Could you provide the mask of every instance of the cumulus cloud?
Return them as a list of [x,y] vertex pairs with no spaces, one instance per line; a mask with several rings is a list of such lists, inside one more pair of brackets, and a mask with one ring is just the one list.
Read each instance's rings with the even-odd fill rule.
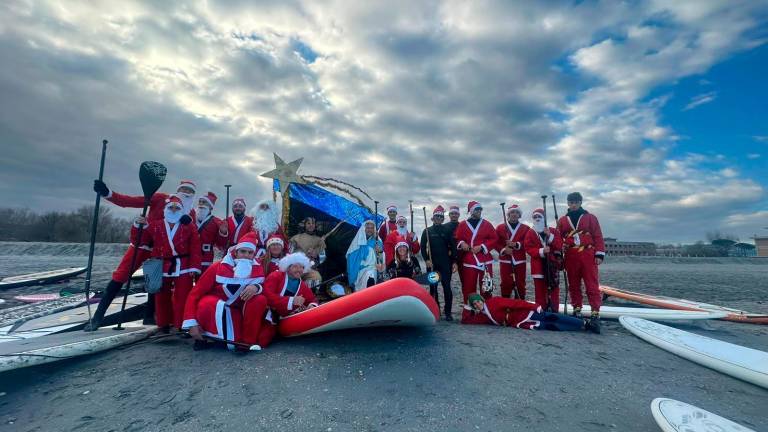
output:
[[[698,73],[760,42],[755,33],[767,8],[755,2],[678,2],[515,4],[491,1],[469,4],[458,1],[396,2],[225,2],[177,3],[121,2],[120,9],[106,3],[23,1],[0,3],[0,54],[14,63],[0,70],[0,88],[6,102],[0,106],[0,136],[5,150],[0,160],[0,188],[8,203],[44,209],[73,207],[91,202],[90,181],[95,175],[101,137],[110,138],[106,179],[115,190],[139,193],[136,169],[143,159],[157,159],[169,167],[169,185],[181,178],[194,178],[202,187],[223,195],[223,183],[235,184],[232,192],[253,202],[270,194],[270,183],[257,175],[272,168],[272,151],[289,160],[304,156],[303,174],[330,175],[361,186],[380,201],[432,206],[478,199],[490,210],[498,201],[518,201],[527,209],[540,205],[539,195],[553,191],[561,195],[577,188],[587,197],[587,206],[602,218],[607,234],[629,239],[684,240],[701,236],[689,229],[713,210],[740,211],[763,197],[765,187],[731,169],[727,161],[702,155],[670,156],[679,135],[659,114],[668,97],[647,98],[654,88]],[[669,223],[658,226],[647,222],[648,211]]]

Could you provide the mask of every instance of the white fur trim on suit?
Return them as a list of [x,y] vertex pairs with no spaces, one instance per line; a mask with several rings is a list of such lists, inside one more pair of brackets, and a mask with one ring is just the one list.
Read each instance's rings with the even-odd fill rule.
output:
[[297,252],[288,255],[281,259],[279,263],[279,268],[281,272],[286,272],[289,267],[294,264],[301,264],[304,268],[304,273],[310,272],[311,268],[311,262],[305,254],[301,252]]
[[255,251],[257,248],[255,244],[251,242],[240,242],[235,246],[235,250],[243,249],[247,249]]

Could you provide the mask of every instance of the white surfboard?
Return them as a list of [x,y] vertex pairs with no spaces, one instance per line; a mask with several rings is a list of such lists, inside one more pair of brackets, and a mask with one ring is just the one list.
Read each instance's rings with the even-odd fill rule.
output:
[[43,272],[7,277],[0,279],[0,289],[13,288],[17,287],[50,283],[73,277],[85,272],[88,268],[84,267],[69,267],[71,268],[66,268]]
[[699,431],[704,432],[756,432],[751,429],[747,428],[729,420],[702,409],[686,403],[671,399],[663,398],[655,398],[651,404],[651,408],[654,418],[660,427],[665,432],[695,432]]
[[56,334],[52,334],[37,338],[21,340],[0,344],[0,372],[52,362],[95,353],[107,350],[144,339],[157,331],[157,327],[144,325],[139,321],[125,323],[123,331],[116,331],[110,327],[87,333],[79,331]]
[[646,320],[622,315],[618,320],[626,329],[640,338],[658,347],[691,361],[762,387],[768,388],[768,353],[673,328]]
[[[662,309],[628,307],[600,306],[600,318],[617,319],[621,316],[628,316],[652,320],[672,321],[675,320],[692,320],[719,319],[726,316],[727,312],[711,311],[693,311]],[[589,317],[591,313],[590,305],[586,305],[582,307],[581,317]],[[567,314],[571,314],[573,310],[571,305],[568,305]],[[564,305],[560,303],[559,312],[564,313]]]

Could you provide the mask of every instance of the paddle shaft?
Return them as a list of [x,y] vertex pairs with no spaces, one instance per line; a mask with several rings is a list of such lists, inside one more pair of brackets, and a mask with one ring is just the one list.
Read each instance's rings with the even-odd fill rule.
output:
[[[567,313],[568,297],[569,286],[568,288],[568,279],[567,272],[564,265],[562,271],[565,291],[564,289],[564,313],[568,314]],[[551,194],[554,214],[556,221],[556,228],[559,220],[556,203],[555,194]],[[564,251],[560,251],[563,253],[563,259],[565,259],[565,255]]]
[[[549,311],[553,311],[553,306],[551,303],[551,297],[549,294],[552,290],[552,284],[549,265],[549,254],[545,253],[543,258],[544,276],[545,282],[547,286],[547,308]],[[545,229],[548,228],[547,214],[546,207],[546,202],[547,196],[542,194],[542,205],[544,221],[544,225]],[[547,247],[548,236],[544,240],[544,246]]]
[[[227,228],[229,226],[228,217],[229,219],[230,203],[230,189],[232,185],[228,184],[225,184],[226,192],[226,205],[225,218],[224,223],[227,224]],[[229,238],[230,236],[228,232],[228,236],[225,248],[224,250],[227,251],[229,248]]]
[[[383,264],[383,260],[380,253],[376,252],[376,244],[378,241],[378,232],[380,227],[378,225],[378,206],[379,202],[374,200],[374,223],[375,229],[374,236],[375,240],[374,245],[374,252],[376,259],[376,265]],[[383,282],[383,275],[384,271],[380,272],[376,268],[376,275],[377,283]],[[384,223],[387,223],[385,219]]]
[[[136,264],[138,250],[141,245],[144,224],[139,224],[136,243],[133,246],[130,269],[132,273]],[[125,292],[122,303],[118,324],[114,329],[119,330],[123,330],[122,323],[124,322],[125,306],[126,308],[128,294],[130,290],[132,279],[133,278],[129,277],[127,283]],[[145,218],[147,213],[150,202],[149,198],[145,196],[144,206],[142,212],[142,217]]]
[[[426,207],[423,207],[424,220],[425,224],[425,235],[427,243],[427,251],[428,259],[431,264],[432,258],[432,254],[430,236],[428,230],[428,225],[427,218]],[[432,266],[428,266],[426,271],[430,272],[432,270]]]
[[[85,292],[89,322],[92,317],[89,299],[90,288],[92,272],[92,267],[94,254],[99,212],[101,195],[97,191],[94,211],[91,227],[89,251],[85,284]],[[106,149],[108,141],[103,139],[98,180],[101,182],[103,179],[105,161]]]
[[[511,274],[513,286],[514,298],[519,299],[521,298],[517,288],[516,279],[515,269],[514,256],[510,254],[510,262],[512,269]],[[502,211],[502,221],[506,227],[507,226],[507,222],[505,206],[506,202],[501,202],[500,204]],[[511,237],[512,233],[510,230],[510,235]],[[499,266],[501,269],[501,262]],[[510,241],[512,238],[510,237]]]
[[412,203],[414,202],[411,200],[409,200],[410,220],[410,230],[413,234],[414,230],[414,213]]

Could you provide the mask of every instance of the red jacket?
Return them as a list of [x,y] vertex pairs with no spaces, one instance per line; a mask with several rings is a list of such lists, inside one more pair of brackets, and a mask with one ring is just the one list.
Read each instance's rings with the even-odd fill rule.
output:
[[541,312],[541,307],[535,304],[522,300],[499,297],[491,297],[486,300],[482,311],[475,312],[465,307],[462,312],[461,324],[487,324],[503,326],[513,326],[518,328],[529,329],[539,326],[540,322],[530,319],[534,312]]
[[[269,306],[275,313],[281,317],[288,316],[297,311],[297,308],[293,304],[295,296],[300,295],[305,298],[305,306],[311,305],[318,306],[317,300],[309,287],[304,281],[300,281],[298,289],[294,296],[287,296],[286,293],[288,278],[286,272],[278,271],[270,274],[266,279],[264,283],[264,293],[267,297]],[[268,313],[267,319],[273,322],[277,321]]]
[[[526,262],[526,252],[523,244],[527,233],[530,229],[529,226],[519,222],[513,231],[509,223],[505,221],[505,223],[500,224],[496,227],[496,231],[498,242],[496,248],[499,252],[499,262],[506,263],[510,263],[516,265]],[[508,247],[505,253],[501,253],[506,246],[508,239],[518,243],[513,247]],[[513,250],[511,255],[507,253],[509,250]]]
[[386,241],[388,235],[393,231],[397,231],[397,226],[396,221],[392,221],[388,219],[380,224],[378,231],[378,235],[382,242]]
[[200,300],[206,296],[215,296],[229,305],[236,304],[239,300],[241,289],[250,284],[257,285],[264,281],[262,267],[254,262],[251,273],[250,278],[234,278],[233,273],[232,261],[226,258],[222,261],[216,262],[201,276],[188,296],[185,305],[182,328],[186,329],[198,325],[197,318],[197,311]]
[[[383,244],[386,261],[385,266],[387,266],[395,259],[395,246],[401,236],[399,234],[396,229],[390,232]],[[416,239],[415,234],[409,232],[406,239],[412,254],[417,254],[420,250],[420,242]]]
[[577,219],[576,227],[574,226],[567,215],[562,216],[558,221],[557,227],[561,234],[566,248],[566,258],[569,254],[585,252],[604,257],[605,253],[605,245],[603,235],[597,217],[590,213],[586,212]]
[[480,219],[476,228],[472,228],[467,220],[461,221],[457,227],[455,233],[455,237],[457,248],[461,247],[463,243],[471,247],[481,246],[482,250],[476,254],[472,254],[471,250],[466,252],[459,249],[459,261],[466,267],[471,267],[483,270],[483,265],[492,263],[493,259],[490,253],[497,245],[497,235],[495,230],[491,223],[484,219]]
[[[525,250],[531,258],[531,276],[534,278],[544,278],[544,260],[545,258],[543,250],[545,242],[537,232],[533,229],[529,229],[524,240],[524,246]],[[559,254],[562,249],[563,243],[559,233],[555,228],[550,228],[550,234],[546,240],[546,246],[550,246],[550,252],[545,259],[551,259],[556,250]]]
[[[144,204],[144,196],[131,196],[118,193],[110,190],[109,194],[105,199],[122,208],[143,208]],[[164,215],[163,214],[165,205],[165,201],[169,196],[168,194],[157,192],[151,196],[150,203],[146,219],[150,221],[158,219],[163,219]]]
[[253,217],[245,215],[242,221],[238,226],[233,215],[227,218],[228,232],[227,244],[230,246],[237,244],[241,237],[247,233],[253,230]]
[[201,273],[201,251],[199,235],[194,224],[183,225],[179,223],[171,225],[163,219],[150,221],[143,229],[141,243],[137,243],[138,227],[134,224],[131,230],[131,242],[140,246],[147,246],[152,248],[151,257],[163,259],[163,277],[177,277],[185,273]]
[[223,236],[219,234],[219,225],[224,222],[222,220],[214,216],[209,216],[206,220],[201,223],[196,223],[201,245],[202,259],[201,266],[206,267],[212,265],[214,256],[214,248],[222,250],[226,249],[227,236]]

